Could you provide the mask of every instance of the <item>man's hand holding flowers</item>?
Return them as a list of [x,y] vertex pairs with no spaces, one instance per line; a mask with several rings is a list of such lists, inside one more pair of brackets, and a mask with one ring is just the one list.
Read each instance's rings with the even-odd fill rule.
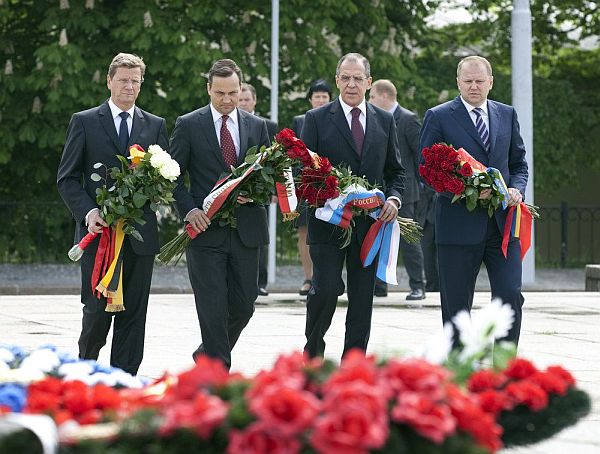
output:
[[514,188],[508,188],[509,199],[508,200],[508,206],[514,206],[520,204],[523,200],[522,194],[521,193],[518,189]]
[[100,234],[103,228],[108,227],[108,225],[102,217],[98,208],[94,208],[96,209],[91,210],[88,216],[87,222],[88,232],[92,234]]

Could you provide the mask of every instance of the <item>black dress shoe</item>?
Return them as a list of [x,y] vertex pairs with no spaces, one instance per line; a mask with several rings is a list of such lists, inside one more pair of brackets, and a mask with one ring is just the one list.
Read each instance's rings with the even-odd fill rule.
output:
[[406,300],[422,300],[426,298],[425,293],[423,289],[414,289],[406,296]]
[[259,287],[258,294],[260,296],[268,296],[269,294],[267,290],[263,287]]
[[388,293],[387,288],[375,287],[374,291],[374,295],[377,297],[387,297],[388,295]]

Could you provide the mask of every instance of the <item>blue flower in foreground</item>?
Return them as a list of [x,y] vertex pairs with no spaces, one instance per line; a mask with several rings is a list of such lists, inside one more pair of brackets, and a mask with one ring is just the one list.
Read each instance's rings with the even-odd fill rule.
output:
[[21,412],[26,401],[26,395],[27,395],[25,387],[21,385],[10,383],[6,384],[0,384],[0,405],[9,407],[12,412]]

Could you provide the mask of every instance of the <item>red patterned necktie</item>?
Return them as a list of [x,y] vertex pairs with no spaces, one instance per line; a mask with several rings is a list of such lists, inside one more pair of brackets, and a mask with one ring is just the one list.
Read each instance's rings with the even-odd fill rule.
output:
[[363,145],[364,139],[364,131],[362,125],[359,120],[359,117],[361,112],[359,108],[356,107],[351,110],[351,114],[352,112],[351,130],[356,146],[358,156],[361,156],[362,152]]
[[229,117],[228,115],[223,115],[220,133],[220,145],[223,156],[226,163],[228,167],[236,165],[237,159],[236,151],[234,142],[230,133],[227,127],[227,121]]

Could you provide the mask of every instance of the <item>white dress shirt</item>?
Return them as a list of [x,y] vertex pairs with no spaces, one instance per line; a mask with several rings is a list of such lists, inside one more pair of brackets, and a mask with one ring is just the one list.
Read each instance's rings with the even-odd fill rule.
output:
[[[115,126],[117,134],[118,135],[122,119],[119,114],[124,111],[115,105],[110,97],[108,102],[111,112]],[[129,136],[131,136],[133,117],[135,110],[135,105],[133,105],[127,112],[129,115],[127,119],[128,132]]]
[[[477,115],[474,110],[477,106],[473,106],[464,100],[461,95],[460,99],[467,110],[472,120],[474,125],[476,125]],[[484,122],[489,133],[490,130],[489,125],[489,117],[488,112],[487,99],[480,107],[484,112],[481,114],[483,122]]]
[[[237,108],[228,115],[227,128],[231,134],[235,147],[236,155],[239,159],[240,153],[240,139]],[[219,113],[214,107],[211,102],[210,107],[211,111],[216,134],[219,145],[221,145],[220,140],[221,142],[220,134],[222,123],[222,118],[223,114]]]
[[[339,100],[350,129],[351,131],[352,113],[352,109],[354,108],[345,103],[340,96]],[[360,112],[359,120],[362,126],[364,132],[366,133],[366,102],[363,98],[363,101],[356,107],[360,109],[361,113]]]

